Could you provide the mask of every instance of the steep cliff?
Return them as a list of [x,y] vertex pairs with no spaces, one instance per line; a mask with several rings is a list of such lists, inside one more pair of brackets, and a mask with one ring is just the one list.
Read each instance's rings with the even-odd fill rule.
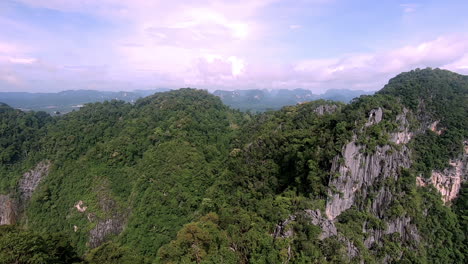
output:
[[464,153],[461,158],[455,160],[451,160],[448,167],[441,171],[437,170],[432,171],[430,178],[426,179],[422,177],[417,177],[417,184],[422,187],[425,187],[430,184],[434,186],[441,195],[443,200],[445,204],[449,205],[453,200],[457,198],[463,183],[468,180],[468,152],[466,148],[467,144],[467,141],[464,141]]
[[51,161],[45,160],[47,161],[42,161],[37,164],[36,167],[25,173],[21,179],[18,187],[20,196],[21,203],[26,203],[31,197],[36,189],[39,185],[42,179],[48,175],[51,165]]
[[[356,141],[358,135],[354,135],[352,141],[343,147],[342,154],[334,158],[331,171],[332,175],[340,175],[331,179],[329,184],[330,188],[326,208],[326,214],[329,219],[333,220],[343,212],[355,204],[356,196],[359,196],[361,200],[365,200],[369,193],[369,189],[373,188],[377,182],[390,178],[397,180],[400,168],[407,168],[411,167],[410,151],[406,145],[411,137],[411,133],[408,130],[408,122],[406,118],[407,110],[402,114],[398,115],[395,121],[398,123],[399,130],[391,133],[390,138],[392,143],[401,144],[398,146],[388,145],[378,146],[372,154],[367,154],[362,151],[366,146],[359,145]],[[372,205],[373,213],[380,216],[391,201],[391,193],[383,188],[377,191],[377,196]],[[371,126],[380,123],[382,119],[382,108],[372,110],[369,114],[369,119],[365,126]]]
[[26,208],[28,202],[42,179],[48,175],[51,164],[50,161],[45,160],[38,163],[34,168],[29,171],[24,173],[18,185],[18,193],[13,193],[5,195],[0,195],[0,225],[6,225],[15,224],[19,217]]

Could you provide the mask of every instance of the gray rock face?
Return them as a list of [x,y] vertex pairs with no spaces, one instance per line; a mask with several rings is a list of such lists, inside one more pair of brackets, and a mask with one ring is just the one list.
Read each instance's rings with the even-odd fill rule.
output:
[[[365,210],[385,222],[387,226],[386,230],[374,229],[366,229],[364,223],[362,232],[366,233],[364,244],[367,248],[371,248],[375,244],[382,244],[384,234],[400,233],[403,241],[420,241],[417,227],[411,223],[411,217],[401,217],[394,219],[385,219],[385,212],[391,205],[395,198],[390,186],[382,184],[386,179],[398,180],[400,168],[407,168],[411,167],[410,150],[406,145],[414,135],[409,128],[408,116],[412,112],[403,108],[403,112],[395,118],[399,128],[389,134],[389,140],[400,146],[396,147],[391,144],[377,147],[370,155],[364,152],[365,146],[356,144],[359,133],[364,133],[365,128],[360,130],[354,135],[353,140],[343,147],[341,155],[336,156],[332,162],[331,175],[337,175],[337,177],[332,177],[329,182],[329,190],[324,217],[319,210],[305,210],[305,215],[310,219],[311,223],[322,228],[320,239],[334,236],[346,246],[348,258],[359,257],[360,253],[355,244],[338,231],[335,225],[336,218],[344,211],[354,206],[360,209]],[[288,237],[295,235],[286,227],[290,222],[296,220],[294,215],[276,227],[276,236]],[[370,111],[368,121],[365,126],[372,126],[382,121],[384,111],[380,108]],[[383,262],[390,262],[390,258],[384,257]],[[370,204],[367,203],[369,197],[373,197]]]
[[121,233],[124,228],[126,223],[126,219],[125,214],[118,211],[118,206],[114,200],[105,197],[101,197],[99,203],[100,208],[108,215],[110,215],[110,217],[102,219],[97,217],[92,213],[87,214],[88,221],[93,222],[97,221],[96,225],[89,233],[89,238],[88,245],[92,248],[98,247],[107,240],[110,235],[117,235]]
[[334,224],[334,222],[321,215],[321,214],[320,210],[305,210],[306,215],[311,219],[311,223],[315,225],[319,226],[322,228],[322,232],[319,238],[322,239],[337,235],[337,230]]
[[[330,186],[329,195],[326,206],[326,214],[329,220],[333,220],[344,211],[350,208],[355,202],[357,193],[362,199],[367,197],[369,188],[374,186],[379,181],[391,177],[396,180],[398,176],[398,172],[401,167],[409,168],[411,164],[409,149],[404,145],[410,140],[412,135],[409,131],[409,123],[406,117],[408,110],[404,109],[403,113],[397,116],[396,121],[399,125],[399,131],[390,135],[394,142],[402,145],[400,149],[395,149],[388,145],[377,147],[373,154],[368,154],[362,153],[364,147],[357,145],[355,139],[344,146],[341,155],[334,158],[331,170],[332,174],[338,174],[339,176],[330,180],[329,185]],[[381,216],[384,209],[391,201],[391,192],[388,190],[381,189],[378,194],[372,205],[373,210],[376,215]],[[371,110],[367,126],[376,124],[382,121],[383,110],[380,108]]]
[[326,114],[330,114],[334,112],[338,109],[338,107],[337,105],[333,105],[325,104],[326,105],[321,105],[317,107],[314,111],[317,115],[321,116]]
[[409,110],[407,108],[403,108],[403,113],[399,114],[396,118],[397,123],[399,124],[398,131],[390,134],[390,140],[395,143],[398,144],[406,144],[410,141],[414,134],[414,133],[409,130],[409,124],[407,116],[409,114]]
[[375,243],[381,243],[382,236],[389,234],[398,233],[401,235],[402,241],[413,241],[420,242],[420,237],[416,226],[411,223],[411,218],[407,217],[398,217],[397,219],[391,220],[387,222],[387,230],[366,230],[367,234],[368,232],[367,238],[364,242],[365,246],[369,248]]
[[[333,220],[345,210],[350,208],[354,204],[357,191],[364,199],[367,195],[367,189],[375,184],[377,180],[385,179],[390,177],[397,178],[399,167],[409,168],[411,164],[409,154],[409,149],[404,145],[400,151],[393,150],[390,146],[377,147],[375,154],[367,155],[360,152],[362,147],[357,145],[353,140],[345,146],[342,153],[344,160],[344,164],[339,163],[340,157],[335,157],[332,166],[332,172],[339,173],[339,177],[330,180],[329,184],[334,190],[329,191],[329,199],[327,200],[326,213],[328,219]],[[380,207],[376,203],[375,207]],[[385,199],[381,198],[382,202]]]
[[364,125],[366,126],[369,126],[377,124],[381,122],[383,116],[383,112],[382,108],[379,107],[379,108],[371,110],[369,114],[368,122]]
[[89,235],[89,247],[94,248],[100,246],[106,239],[109,235],[118,235],[122,231],[124,226],[124,222],[122,218],[114,217],[116,218],[111,218],[99,221],[95,227],[90,231]]
[[288,219],[285,220],[281,223],[277,225],[273,234],[274,237],[277,238],[288,238],[293,236],[294,234],[293,230],[289,226],[289,224],[296,220],[296,215],[290,215]]
[[42,161],[36,165],[36,167],[28,172],[24,173],[19,185],[20,197],[23,202],[28,201],[31,197],[34,191],[38,186],[42,178],[48,175],[51,164],[50,161]]
[[47,176],[51,164],[50,161],[43,161],[38,163],[35,168],[23,174],[18,187],[19,191],[19,198],[12,198],[10,194],[4,195],[0,195],[0,225],[5,225],[14,224],[17,220],[21,212],[24,210],[27,203],[31,197],[34,191],[38,186],[42,178]]
[[0,225],[10,225],[15,223],[16,222],[18,207],[16,202],[13,198],[12,200],[9,195],[0,195]]
[[[304,216],[309,219],[311,224],[321,227],[322,231],[318,239],[322,240],[334,236],[346,246],[346,254],[350,259],[355,257],[359,255],[359,249],[348,239],[341,234],[339,234],[335,225],[333,221],[328,219],[322,215],[320,210],[311,210],[307,209],[303,212],[299,212]],[[274,233],[274,237],[287,238],[294,236],[294,231],[288,225],[295,221],[297,218],[297,214],[289,216],[290,217],[277,226]]]
[[351,259],[359,255],[359,249],[348,239],[342,236],[340,236],[339,239],[339,241],[344,242],[344,243],[346,246],[346,253],[348,257],[349,258]]
[[[307,209],[303,212],[299,212],[308,219],[309,219],[311,224],[319,226],[323,229],[319,239],[324,239],[333,236],[337,235],[337,230],[333,222],[325,217],[321,214],[320,210],[311,210]],[[278,237],[285,238],[292,237],[294,234],[293,230],[287,226],[293,222],[297,219],[297,214],[294,214],[284,221],[282,223],[278,224],[274,232],[274,238]]]
[[[361,204],[369,195],[373,196],[371,205],[366,209],[379,219],[384,219],[385,212],[390,206],[394,197],[391,188],[379,184],[386,179],[398,179],[400,167],[407,168],[411,167],[410,151],[406,145],[414,135],[409,129],[408,115],[409,111],[405,108],[402,113],[395,118],[399,126],[397,131],[390,133],[390,141],[400,145],[398,149],[389,145],[377,147],[372,154],[366,154],[362,151],[365,146],[357,145],[355,139],[343,147],[341,156],[335,157],[332,166],[332,175],[338,172],[339,176],[330,180],[329,198],[326,205],[326,214],[328,219],[333,221],[344,211],[354,206],[362,209],[367,205]],[[420,241],[418,230],[409,217],[401,217],[385,221],[387,225],[386,230],[367,230],[363,226],[363,232],[367,233],[364,245],[370,249],[375,243],[381,244],[384,235],[395,233],[400,233],[403,241]],[[379,108],[371,111],[366,126],[371,126],[381,122],[383,111]],[[353,244],[348,242],[348,257],[357,256],[358,252]]]
[[382,187],[377,193],[376,197],[374,198],[372,202],[371,209],[372,214],[373,214],[379,218],[383,218],[385,212],[387,208],[389,208],[392,202],[393,196],[392,192],[387,188],[386,187]]

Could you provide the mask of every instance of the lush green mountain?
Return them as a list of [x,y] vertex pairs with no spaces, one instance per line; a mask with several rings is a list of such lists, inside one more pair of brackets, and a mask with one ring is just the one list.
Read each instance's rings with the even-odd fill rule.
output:
[[23,112],[0,104],[0,225],[12,225],[0,229],[0,263],[196,263],[466,263],[467,201],[465,182],[468,176],[468,77],[441,70],[424,69],[404,73],[394,78],[379,93],[354,99],[349,104],[319,100],[254,115],[230,109],[219,98],[204,91],[188,89],[160,93],[138,100],[134,104],[116,101],[89,104],[77,111],[53,118],[43,112]]

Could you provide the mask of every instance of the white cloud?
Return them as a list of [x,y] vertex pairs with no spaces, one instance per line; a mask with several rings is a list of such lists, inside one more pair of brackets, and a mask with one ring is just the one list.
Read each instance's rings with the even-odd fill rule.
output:
[[468,76],[468,52],[463,56],[456,60],[455,61],[443,66],[443,68],[454,71],[459,72],[463,74],[467,74]]
[[408,3],[404,4],[400,4],[400,6],[403,10],[404,13],[411,13],[416,11],[419,6],[418,4],[411,3]]
[[9,62],[15,64],[32,64],[37,62],[37,59],[35,58],[29,58],[13,57],[8,59]]
[[401,72],[410,70],[415,68],[436,67],[448,68],[460,72],[464,67],[468,65],[468,35],[453,35],[441,37],[415,45],[410,45],[395,49],[382,52],[361,54],[350,54],[337,58],[314,60],[307,60],[300,62],[293,69],[303,75],[299,78],[305,81],[321,83],[323,87],[330,87],[339,88],[339,84],[349,88],[368,87],[365,89],[379,89],[392,77]]
[[231,64],[231,70],[232,76],[238,76],[244,73],[245,69],[245,64],[243,60],[238,58],[234,56],[232,56],[228,58],[228,60]]
[[[381,88],[393,75],[418,67],[444,67],[461,72],[468,72],[468,39],[466,35],[445,36],[417,44],[404,46],[390,50],[361,53],[345,54],[323,59],[305,59],[297,62],[290,58],[288,46],[273,40],[282,35],[281,30],[297,30],[304,27],[294,20],[282,21],[278,24],[270,25],[259,17],[268,16],[262,9],[276,0],[250,0],[228,1],[204,0],[185,1],[141,0],[83,0],[79,1],[61,0],[18,0],[29,6],[90,15],[109,22],[119,30],[118,34],[103,37],[101,45],[84,48],[60,41],[61,52],[71,52],[71,56],[44,59],[41,52],[56,55],[49,47],[43,47],[40,51],[32,53],[15,44],[0,41],[0,68],[10,69],[1,76],[3,82],[20,84],[20,76],[34,88],[35,81],[55,82],[57,87],[72,88],[63,85],[112,88],[112,82],[117,87],[132,89],[132,81],[135,85],[168,86],[175,88],[185,86],[204,88],[308,88],[315,89],[344,88],[374,90]],[[409,13],[416,11],[418,4],[401,4],[402,12]],[[323,4],[329,0],[312,0],[307,2]],[[54,42],[46,38],[42,43]],[[41,49],[40,45],[35,43],[34,48]],[[99,56],[105,49],[106,55]],[[36,33],[39,38],[43,35]]]

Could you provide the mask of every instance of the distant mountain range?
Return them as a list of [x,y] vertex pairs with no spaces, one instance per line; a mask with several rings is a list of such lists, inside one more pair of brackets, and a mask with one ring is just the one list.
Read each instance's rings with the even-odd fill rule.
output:
[[228,91],[216,90],[213,94],[221,98],[224,104],[226,104],[233,108],[243,110],[243,111],[248,110],[256,112],[261,112],[269,110],[277,110],[284,106],[307,102],[320,99],[332,100],[347,103],[353,99],[362,95],[369,95],[375,93],[358,90],[339,89],[326,91],[324,94],[314,94],[311,90],[301,89],[288,90],[288,89],[273,90],[259,89],[254,89],[250,90],[244,90]]
[[38,93],[16,92],[0,92],[0,102],[6,103],[12,107],[21,109],[27,111],[31,110],[38,111],[44,111],[50,113],[64,113],[79,109],[82,106],[87,103],[100,102],[114,100],[120,100],[128,102],[134,102],[138,99],[155,93],[169,91],[169,89],[156,89],[154,90],[138,90],[130,92],[114,92],[106,91],[84,90],[72,90],[55,93]]
[[[164,88],[151,90],[137,90],[129,92],[117,92],[86,90],[73,90],[54,93],[37,93],[15,92],[0,92],[0,101],[13,107],[27,111],[31,110],[38,111],[45,111],[49,113],[66,113],[78,109],[87,103],[100,102],[114,100],[122,100],[128,102],[134,102],[138,99],[155,93],[169,91],[169,89]],[[241,90],[229,91],[217,90],[212,93],[221,98],[225,104],[235,109],[239,109],[243,111],[262,112],[269,110],[276,110],[288,105],[293,105],[319,99],[339,101],[347,103],[357,96],[368,94],[373,94],[373,92],[360,91],[343,89],[337,90],[329,90],[323,94],[314,94],[311,90],[301,89],[288,90],[286,89],[277,90],[255,89]]]

